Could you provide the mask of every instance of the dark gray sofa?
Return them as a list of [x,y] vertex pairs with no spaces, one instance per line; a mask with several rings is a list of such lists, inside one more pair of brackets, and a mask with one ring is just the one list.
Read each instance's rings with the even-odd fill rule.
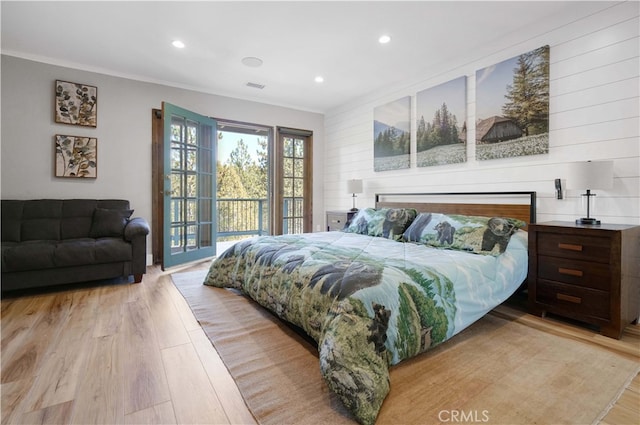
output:
[[135,282],[140,282],[146,270],[146,239],[149,232],[148,222],[141,217],[131,218],[132,211],[127,200],[62,199],[41,199],[37,200],[1,200],[1,268],[1,292],[19,289],[133,276]]

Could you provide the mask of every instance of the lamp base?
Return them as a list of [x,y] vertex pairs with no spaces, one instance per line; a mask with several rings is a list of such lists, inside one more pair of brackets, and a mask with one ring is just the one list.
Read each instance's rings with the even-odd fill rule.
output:
[[349,210],[351,212],[355,212],[359,211],[359,209],[354,207]]
[[600,225],[601,223],[601,221],[594,218],[581,218],[575,220],[576,224],[583,225]]

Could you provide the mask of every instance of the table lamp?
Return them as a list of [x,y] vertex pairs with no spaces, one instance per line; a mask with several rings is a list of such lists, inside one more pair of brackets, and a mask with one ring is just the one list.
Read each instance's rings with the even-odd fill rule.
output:
[[587,210],[586,217],[576,219],[576,224],[585,225],[598,225],[602,222],[590,216],[590,198],[597,195],[591,193],[591,189],[609,189],[613,187],[613,161],[587,161],[583,162],[569,163],[569,174],[567,178],[567,189],[572,189],[587,190],[582,196],[586,197]]
[[351,211],[359,211],[356,207],[356,194],[361,193],[362,193],[363,189],[363,181],[360,179],[349,179],[351,180],[347,180],[347,192],[352,194],[353,204]]

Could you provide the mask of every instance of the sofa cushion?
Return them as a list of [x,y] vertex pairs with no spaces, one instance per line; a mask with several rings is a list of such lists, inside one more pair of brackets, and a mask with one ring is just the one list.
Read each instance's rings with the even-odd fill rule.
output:
[[56,267],[62,267],[93,264],[96,263],[95,258],[95,239],[89,238],[81,238],[79,239],[68,239],[61,241],[55,246],[54,255],[54,262]]
[[121,238],[106,238],[100,238],[95,240],[95,263],[105,263],[116,262],[131,261],[133,257],[132,247],[131,244],[125,241]]
[[55,267],[54,254],[57,242],[51,240],[45,241],[40,240],[38,241],[29,241],[18,243],[2,243],[2,272],[8,272],[45,269]]
[[33,200],[24,202],[22,220],[21,241],[38,240],[60,240],[60,223],[63,200]]
[[2,200],[1,217],[1,237],[3,242],[19,242],[21,239],[21,227],[23,208],[24,202],[19,200]]
[[72,239],[85,238],[89,237],[89,233],[91,228],[94,212],[98,204],[98,200],[82,199],[70,199],[64,201],[62,212],[61,227],[61,239]]
[[21,241],[57,240],[60,239],[60,218],[33,218],[35,219],[23,220],[22,224],[21,237]]
[[49,269],[50,268],[132,261],[132,246],[121,238],[82,238],[80,239],[69,239],[61,241],[30,241],[18,243],[12,242],[2,242],[2,272],[8,272]]
[[96,208],[93,215],[93,220],[89,234],[89,236],[94,238],[107,237],[122,237],[126,225],[129,218],[132,214],[134,210],[126,209],[128,210],[114,209]]

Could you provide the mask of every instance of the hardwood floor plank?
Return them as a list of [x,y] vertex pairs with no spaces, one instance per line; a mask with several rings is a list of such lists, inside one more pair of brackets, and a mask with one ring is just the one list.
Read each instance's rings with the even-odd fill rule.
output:
[[[19,316],[21,316],[26,319],[38,312],[40,308],[40,303],[42,303],[41,297],[35,296],[25,296],[16,298],[10,297],[4,297],[1,302],[0,319],[8,317],[15,319]],[[2,322],[3,331],[7,323],[3,319]]]
[[26,396],[33,383],[33,378],[27,378],[21,380],[0,384],[1,402],[1,406],[0,410],[1,414],[1,418],[0,423],[3,425],[16,423],[20,423],[23,411],[21,405],[25,403]]
[[230,423],[204,370],[193,345],[189,343],[162,350],[163,361],[167,372],[167,377],[169,384],[177,422],[183,424],[226,424]]
[[255,424],[256,422],[246,406],[245,402],[235,382],[229,374],[226,367],[220,358],[217,352],[202,329],[200,328],[190,332],[190,336],[200,360],[229,419],[230,423],[235,424]]
[[73,401],[68,401],[24,414],[21,423],[28,424],[64,424],[69,423],[69,420],[73,404]]
[[640,394],[640,372],[633,380],[628,389],[636,393]]
[[116,286],[106,286],[98,288],[98,293],[100,309],[100,313],[96,318],[96,323],[93,335],[95,337],[100,337],[110,335],[116,335],[121,329],[123,317],[123,310],[128,293],[120,287]]
[[168,401],[127,415],[125,415],[125,424],[130,425],[152,425],[165,424],[170,425],[177,424],[173,408],[172,402]]
[[119,346],[122,351],[121,355],[123,359],[125,414],[135,412],[170,400],[170,394],[160,352],[150,314],[145,301],[141,299],[137,301],[126,303],[123,318],[123,330],[120,334]]
[[15,319],[9,320],[5,318],[2,322],[2,352],[1,367],[3,372],[1,379],[3,383],[26,378],[34,376],[39,363],[52,342],[56,339],[62,325],[66,321],[72,298],[67,294],[60,294],[47,297],[35,297],[28,299],[27,303],[14,302],[13,306],[17,308],[23,305],[26,311],[22,314],[14,314]]
[[201,329],[200,325],[196,319],[186,301],[179,292],[177,288],[173,284],[170,280],[164,286],[168,294],[171,298],[180,316],[183,325],[188,332],[195,329]]
[[603,419],[600,423],[600,425],[637,425],[639,420],[638,410],[631,410],[618,406],[614,406]]
[[160,349],[184,344],[190,342],[189,336],[183,324],[179,314],[171,297],[166,288],[171,284],[166,281],[171,279],[170,276],[164,275],[159,277],[158,281],[153,284],[147,284],[143,286],[146,293],[145,300],[150,313],[153,325]]
[[88,360],[86,364],[86,370],[91,372],[85,374],[82,378],[76,394],[73,412],[70,423],[77,424],[118,424],[124,422],[124,404],[123,377],[121,351],[118,346],[118,335],[108,335],[92,339],[88,352]]
[[[635,407],[640,406],[640,394],[635,393],[631,391],[625,391],[621,396],[616,404],[618,406],[631,410]],[[640,416],[639,418],[638,417],[640,423]]]
[[26,411],[36,410],[73,400],[80,378],[86,373],[86,363],[97,312],[98,302],[97,291],[93,289],[74,290],[71,294],[71,306],[57,338],[50,345],[41,362],[36,379],[28,396],[30,403],[25,407]]

